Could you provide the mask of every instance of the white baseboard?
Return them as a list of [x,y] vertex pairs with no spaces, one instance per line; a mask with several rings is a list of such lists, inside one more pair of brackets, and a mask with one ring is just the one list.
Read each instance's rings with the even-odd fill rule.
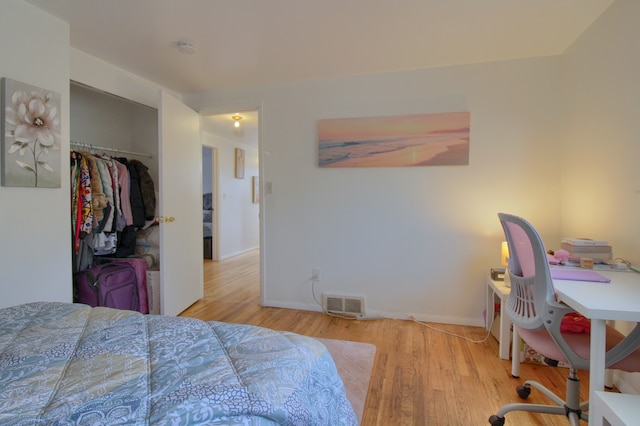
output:
[[636,394],[640,394],[640,374],[636,373],[629,373],[621,371],[614,371],[613,378],[613,383],[618,390],[622,393]]
[[[366,316],[378,317],[402,320],[409,320],[413,318],[419,321],[434,323],[449,324],[471,326],[484,327],[483,319],[474,318],[468,318],[434,315],[410,314],[397,312],[370,310],[372,309],[365,309]],[[285,302],[273,300],[265,300],[263,306],[308,311],[322,312],[322,308],[317,304],[307,304],[291,302]]]
[[249,248],[222,256],[218,258],[219,261],[227,259],[243,254],[259,249],[259,245],[255,247]]

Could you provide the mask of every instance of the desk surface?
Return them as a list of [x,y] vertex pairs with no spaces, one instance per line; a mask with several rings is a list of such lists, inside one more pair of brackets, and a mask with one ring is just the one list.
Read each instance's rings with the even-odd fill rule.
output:
[[487,282],[492,289],[501,296],[509,295],[511,290],[511,288],[504,282],[506,281],[500,281],[494,280],[489,276],[487,276]]
[[640,273],[624,271],[609,271],[597,270],[603,275],[611,279],[611,283],[604,283],[562,280],[554,280],[554,285],[558,299],[585,316],[592,319],[620,320],[640,322]]

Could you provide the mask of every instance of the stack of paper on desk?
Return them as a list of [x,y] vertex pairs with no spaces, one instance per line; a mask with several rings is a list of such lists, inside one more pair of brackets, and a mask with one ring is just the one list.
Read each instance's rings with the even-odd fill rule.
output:
[[563,238],[561,242],[561,248],[569,252],[569,256],[573,258],[584,258],[582,257],[590,258],[597,262],[607,262],[611,260],[612,256],[612,247],[608,245],[606,241],[600,240],[595,240],[583,238]]

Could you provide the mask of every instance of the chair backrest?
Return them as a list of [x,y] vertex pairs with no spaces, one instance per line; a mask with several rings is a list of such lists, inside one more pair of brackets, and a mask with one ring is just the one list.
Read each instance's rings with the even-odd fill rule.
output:
[[525,329],[540,329],[545,327],[543,315],[548,304],[555,304],[555,294],[549,268],[546,252],[542,241],[538,233],[530,223],[519,217],[503,213],[498,213],[509,247],[509,257],[508,272],[511,283],[511,293],[507,301],[506,312],[514,324]]
[[[510,318],[515,326],[519,328],[521,335],[526,334],[525,330],[539,330],[546,329],[550,337],[572,367],[582,369],[589,369],[589,360],[581,357],[572,349],[565,339],[560,330],[563,317],[568,313],[574,311],[567,306],[557,302],[546,251],[540,236],[532,225],[522,218],[510,214],[498,213],[499,218],[505,233],[509,249],[509,260],[507,272],[511,281],[511,292],[507,300],[505,312]],[[537,351],[541,349],[534,347]]]

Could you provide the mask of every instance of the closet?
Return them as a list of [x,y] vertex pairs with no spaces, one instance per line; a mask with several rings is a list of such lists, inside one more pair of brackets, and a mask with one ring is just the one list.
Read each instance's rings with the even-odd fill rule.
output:
[[[71,157],[76,152],[144,164],[154,185],[156,202],[153,220],[147,221],[143,227],[136,227],[136,255],[149,261],[152,270],[157,269],[153,277],[159,290],[159,313],[176,315],[202,296],[202,263],[185,260],[189,252],[192,258],[202,258],[201,193],[201,145],[199,137],[199,116],[172,96],[163,92],[159,92],[158,109],[127,100],[72,81],[70,93],[70,121]],[[74,261],[74,273],[77,267]]]

